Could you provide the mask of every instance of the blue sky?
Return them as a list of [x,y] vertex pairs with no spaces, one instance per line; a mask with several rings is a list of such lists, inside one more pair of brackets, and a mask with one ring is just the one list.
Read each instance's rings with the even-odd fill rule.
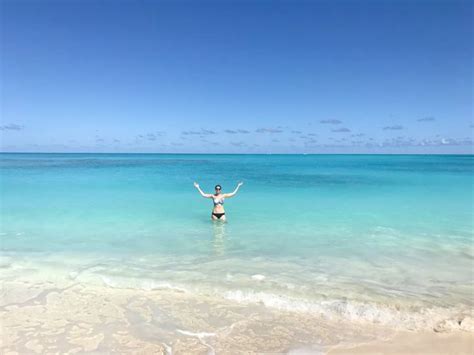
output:
[[25,1],[1,0],[1,37],[2,93],[0,134],[2,151],[103,152],[281,153],[473,153],[472,86],[473,4],[469,1],[115,1]]

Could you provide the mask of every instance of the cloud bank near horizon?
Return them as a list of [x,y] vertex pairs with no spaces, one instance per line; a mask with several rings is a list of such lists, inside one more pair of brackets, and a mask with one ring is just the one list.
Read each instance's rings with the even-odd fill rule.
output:
[[[382,131],[405,131],[405,135],[393,137],[379,136],[373,136],[361,132],[353,134],[351,129],[344,127],[329,129],[320,129],[319,134],[307,129],[296,127],[264,127],[254,128],[248,127],[215,129],[203,128],[174,132],[157,129],[135,135],[118,137],[110,136],[105,133],[92,135],[90,142],[81,142],[76,139],[65,137],[55,137],[63,142],[50,144],[44,143],[2,144],[2,151],[52,151],[75,152],[79,151],[92,152],[166,152],[253,153],[272,152],[299,153],[306,152],[313,153],[324,152],[332,148],[348,153],[363,151],[367,153],[381,153],[388,152],[396,148],[409,148],[413,152],[439,151],[431,148],[457,147],[467,153],[472,153],[474,145],[472,136],[456,137],[440,134],[428,135],[422,138],[417,138],[409,135],[410,128],[416,131],[417,127],[406,127],[396,124],[382,127]],[[0,127],[3,137],[13,134],[17,136],[27,132],[26,126],[16,123],[10,123]],[[433,117],[424,117],[415,122],[436,122]],[[343,121],[338,121],[338,125]],[[333,122],[329,125],[337,124]]]

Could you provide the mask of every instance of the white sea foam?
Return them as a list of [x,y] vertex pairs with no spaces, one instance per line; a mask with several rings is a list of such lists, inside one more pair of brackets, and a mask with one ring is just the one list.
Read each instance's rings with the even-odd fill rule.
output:
[[[285,311],[307,313],[318,315],[330,319],[334,319],[339,318],[359,322],[367,322],[405,329],[434,329],[438,324],[443,323],[443,331],[457,328],[467,330],[462,327],[463,322],[467,327],[472,323],[472,318],[467,310],[463,310],[443,308],[429,308],[414,310],[402,310],[394,306],[385,305],[373,303],[365,303],[352,301],[338,300],[318,301],[320,302],[292,298],[265,292],[260,292],[235,290],[224,292],[224,298],[241,303],[260,303],[267,307]],[[457,319],[464,319],[462,322]]]
[[129,288],[140,289],[148,291],[154,290],[165,289],[173,290],[183,292],[188,292],[188,290],[182,286],[174,285],[168,282],[161,282],[154,280],[148,279],[144,279],[118,278],[114,277],[114,278],[102,275],[101,279],[105,285],[114,288]]
[[212,337],[217,335],[215,333],[201,332],[194,332],[178,329],[176,331],[182,334],[195,337],[201,338],[208,337]]
[[173,355],[172,347],[166,344],[167,343],[162,343],[162,345],[163,345],[165,349],[165,353],[168,355]]

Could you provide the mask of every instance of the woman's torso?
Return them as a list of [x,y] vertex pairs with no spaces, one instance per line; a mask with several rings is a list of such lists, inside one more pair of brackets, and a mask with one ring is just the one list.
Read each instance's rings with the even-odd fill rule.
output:
[[222,194],[218,194],[220,195],[213,195],[213,198],[212,196],[214,206],[213,209],[213,213],[224,213],[224,208],[223,206],[224,202],[224,198]]

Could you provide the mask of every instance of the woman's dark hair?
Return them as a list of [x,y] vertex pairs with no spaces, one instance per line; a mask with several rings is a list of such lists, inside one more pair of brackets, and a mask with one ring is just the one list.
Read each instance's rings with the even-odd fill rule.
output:
[[215,189],[222,189],[221,185],[217,185],[216,184]]

